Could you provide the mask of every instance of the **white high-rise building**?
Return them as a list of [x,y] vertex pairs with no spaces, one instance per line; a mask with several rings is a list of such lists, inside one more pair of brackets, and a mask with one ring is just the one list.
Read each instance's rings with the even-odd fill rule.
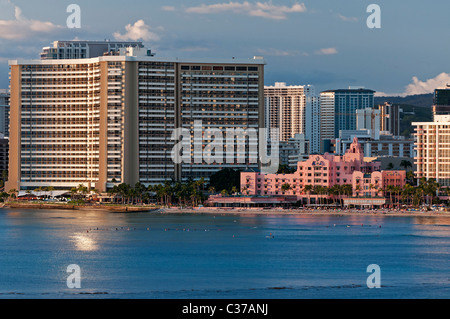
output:
[[370,135],[372,139],[379,139],[381,127],[381,123],[380,118],[381,111],[379,109],[367,108],[362,109],[356,109],[356,130],[369,130]]
[[320,151],[323,152],[324,150],[324,141],[326,140],[330,141],[335,138],[335,92],[326,91],[320,93],[320,120],[321,124],[320,129],[320,134],[321,142]]
[[415,146],[416,150],[415,163],[417,165],[416,176],[420,180],[423,176],[427,179],[434,179],[442,186],[450,187],[450,115],[435,115],[434,122],[415,122],[411,124],[415,127]]
[[[42,48],[41,57],[42,60],[64,59],[79,59],[100,57],[106,55],[119,55],[119,50],[126,48],[135,48],[144,49],[144,46],[142,42],[130,41],[92,41],[73,40],[69,41],[54,41],[52,46]],[[150,50],[146,50],[146,55],[153,56]]]

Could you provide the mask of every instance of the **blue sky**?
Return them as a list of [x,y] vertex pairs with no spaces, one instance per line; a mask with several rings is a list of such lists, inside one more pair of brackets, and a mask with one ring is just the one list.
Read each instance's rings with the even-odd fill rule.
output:
[[[265,83],[270,84],[279,81],[291,84],[314,84],[318,90],[344,88],[351,86],[361,86],[390,94],[431,92],[435,87],[450,82],[450,69],[448,65],[450,46],[448,38],[450,3],[446,0],[423,1],[361,0],[270,1],[210,0],[181,1],[177,0],[111,0],[107,1],[91,0],[41,0],[37,1],[13,0],[0,0],[0,88],[8,86],[8,59],[23,58],[38,58],[41,48],[50,44],[53,40],[88,39],[92,40],[115,39],[141,40],[159,56],[198,57],[233,57],[244,58],[256,55],[264,56],[266,60]],[[67,29],[66,24],[66,7],[73,2],[81,7],[81,29]],[[381,9],[381,29],[369,29],[366,24],[367,16],[366,7],[372,3],[378,4]]]

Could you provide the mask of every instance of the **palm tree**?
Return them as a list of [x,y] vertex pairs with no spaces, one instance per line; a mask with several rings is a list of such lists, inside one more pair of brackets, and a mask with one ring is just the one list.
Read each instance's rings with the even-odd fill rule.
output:
[[44,188],[40,187],[33,190],[37,193],[38,193],[38,197],[40,197],[41,193],[43,190],[43,189]]
[[408,205],[410,204],[410,201],[413,197],[415,192],[415,188],[411,185],[410,184],[406,184],[403,188],[401,192],[401,195],[402,201]]
[[375,187],[373,184],[369,184],[370,197],[372,198],[372,190],[376,188]]
[[70,189],[70,191],[72,199],[76,199],[78,194],[78,189],[74,187]]
[[411,185],[416,186],[417,182],[415,180],[415,176],[414,171],[407,171],[406,176],[407,183]]
[[286,183],[281,186],[281,191],[282,189],[283,193],[288,191],[291,190],[292,187],[291,186],[289,183]]
[[47,186],[47,190],[50,194],[50,197],[53,197],[53,191],[55,191],[55,188],[53,186],[49,186],[48,188]]
[[82,194],[80,195],[83,195],[84,198],[88,192],[89,192],[87,187],[82,184],[81,183],[78,187],[78,192]]
[[310,204],[310,194],[313,189],[313,186],[311,185],[305,185],[303,189],[303,192],[306,192],[308,196],[308,207]]
[[107,192],[109,195],[111,199],[112,196],[113,200],[112,202],[115,203],[117,194],[119,193],[117,185],[115,185]]
[[14,198],[12,199],[16,198],[16,196],[17,190],[15,189],[10,189],[8,192],[10,198]]
[[134,190],[137,198],[137,202],[142,205],[144,194],[145,196],[146,188],[142,183],[138,182],[135,185]]
[[355,191],[356,197],[360,197],[360,193],[361,187],[358,183],[355,188]]
[[323,202],[324,204],[330,202],[328,201],[330,194],[331,196],[331,192],[329,187],[325,186],[323,186],[322,189],[322,195],[327,195],[323,198]]
[[389,193],[390,203],[390,205],[394,206],[393,200],[394,186],[390,185],[388,185],[387,187],[386,185],[385,191]]
[[402,160],[400,164],[400,167],[403,167],[407,172],[408,168],[412,167],[412,163],[410,161],[406,160]]

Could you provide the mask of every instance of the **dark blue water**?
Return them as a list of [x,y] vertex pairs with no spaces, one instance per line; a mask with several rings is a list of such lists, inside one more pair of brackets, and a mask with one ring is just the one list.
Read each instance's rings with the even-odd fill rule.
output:
[[[450,298],[450,218],[362,216],[341,217],[337,216],[280,215],[200,215],[140,213],[121,214],[104,212],[16,210],[0,210],[0,298],[245,298]],[[66,282],[68,276],[67,265],[76,264],[81,267],[81,289],[68,289]],[[368,289],[366,282],[369,275],[366,271],[369,264],[378,264],[381,269],[381,288]]]

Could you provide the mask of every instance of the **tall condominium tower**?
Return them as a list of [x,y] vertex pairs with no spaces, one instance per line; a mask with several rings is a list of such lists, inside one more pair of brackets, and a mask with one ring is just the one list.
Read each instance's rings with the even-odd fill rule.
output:
[[377,107],[380,111],[380,117],[381,131],[385,131],[395,136],[399,136],[401,132],[400,131],[400,119],[402,110],[399,105],[394,104],[387,102]]
[[369,133],[372,139],[379,139],[380,133],[380,110],[372,108],[367,108],[361,109],[356,110],[357,124],[357,130],[369,130]]
[[265,86],[264,90],[265,102],[265,113],[266,122],[265,124],[267,128],[279,128],[280,136],[280,141],[287,141],[298,133],[305,134],[306,139],[310,140],[310,152],[319,152],[320,136],[319,100],[315,95],[315,87],[311,85],[299,86],[288,86],[283,82],[276,82],[274,86]]
[[329,95],[323,95],[324,98],[327,97],[328,103],[334,100],[334,137],[338,137],[340,130],[356,130],[356,109],[372,108],[374,105],[374,91],[362,88],[354,88],[350,87],[349,89],[330,90],[322,92],[322,94],[329,93]]
[[420,122],[412,123],[415,128],[415,145],[416,151],[415,164],[417,165],[416,176],[419,179],[423,177],[427,179],[434,179],[442,186],[450,187],[450,115],[436,115],[434,121],[435,122]]
[[[74,40],[70,41],[54,41],[52,46],[42,48],[41,58],[42,60],[57,59],[79,59],[99,57],[105,55],[118,54],[120,49],[130,47],[143,49],[144,47],[142,42],[129,41],[127,42],[119,41],[121,42],[113,41],[91,41]],[[147,50],[148,55],[153,55],[150,50]]]
[[335,92],[320,92],[320,123],[321,121],[320,130],[320,152],[324,153],[330,149],[331,140],[335,138]]
[[168,180],[207,177],[225,167],[240,169],[257,168],[259,164],[253,164],[248,161],[223,164],[189,161],[179,164],[172,159],[172,152],[177,141],[172,139],[174,128],[183,128],[192,133],[195,121],[201,121],[203,128],[262,128],[264,124],[263,111],[264,60],[260,58],[241,60],[169,59],[132,55],[132,50],[123,55],[104,56],[90,59],[10,61],[11,75],[11,139],[9,177],[7,189],[33,189],[37,187],[53,186],[58,189],[66,189],[82,184],[104,191],[116,184],[124,182],[133,185],[138,181],[147,185],[161,183]]
[[450,114],[450,85],[448,85],[444,88],[440,88],[435,90],[434,95],[434,99],[432,109],[433,119],[437,115],[446,115]]

